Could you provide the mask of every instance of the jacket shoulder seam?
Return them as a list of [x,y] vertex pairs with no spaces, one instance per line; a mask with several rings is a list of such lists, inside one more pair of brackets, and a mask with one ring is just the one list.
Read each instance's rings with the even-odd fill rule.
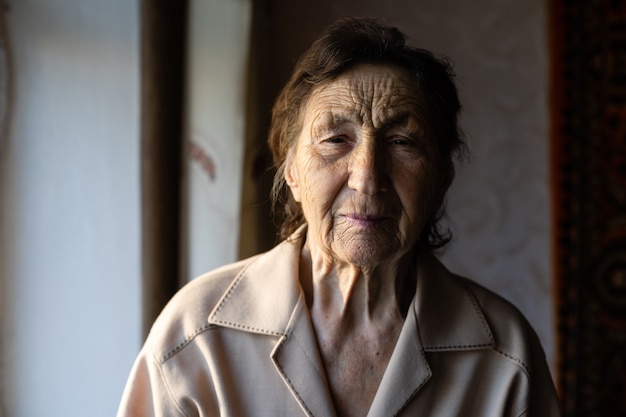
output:
[[493,351],[498,354],[515,363],[516,364],[523,370],[527,377],[530,377],[530,371],[528,365],[521,359],[505,352],[502,350],[495,348],[494,347]]
[[164,354],[161,355],[158,361],[160,365],[164,363],[169,359],[176,354],[182,350],[190,343],[200,334],[217,326],[210,324],[201,327],[192,332],[185,337],[185,339],[173,348],[168,351]]
[[168,396],[182,416],[184,417],[188,417],[187,413],[182,409],[179,403],[176,399],[172,391],[161,365],[164,363],[162,361],[158,361],[156,357],[152,354],[152,359],[156,362],[156,366]]

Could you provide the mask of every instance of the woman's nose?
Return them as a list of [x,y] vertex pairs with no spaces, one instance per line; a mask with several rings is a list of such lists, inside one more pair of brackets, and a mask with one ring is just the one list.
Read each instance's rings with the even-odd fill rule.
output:
[[348,186],[358,192],[367,195],[374,195],[380,192],[385,192],[388,188],[388,180],[383,152],[379,149],[374,144],[366,142],[358,145],[353,151],[350,160]]

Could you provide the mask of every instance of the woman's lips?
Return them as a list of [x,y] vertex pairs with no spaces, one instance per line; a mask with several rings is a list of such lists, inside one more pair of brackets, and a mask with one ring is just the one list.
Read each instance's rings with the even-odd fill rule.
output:
[[349,214],[345,214],[341,216],[351,223],[362,226],[372,226],[377,224],[385,220],[385,217],[381,215],[362,214],[356,213]]

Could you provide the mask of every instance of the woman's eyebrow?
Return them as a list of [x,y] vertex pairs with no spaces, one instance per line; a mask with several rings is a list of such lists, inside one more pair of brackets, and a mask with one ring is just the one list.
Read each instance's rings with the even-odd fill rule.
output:
[[358,117],[355,112],[351,112],[347,110],[335,111],[337,110],[329,110],[321,113],[316,119],[314,123],[317,127],[325,129],[332,128],[348,123],[352,123],[356,121]]
[[358,118],[357,116],[356,118],[356,112],[346,112],[348,111],[344,112],[332,113],[332,125],[334,126],[341,125],[347,123],[355,122]]
[[417,116],[413,114],[409,113],[404,113],[393,116],[387,120],[383,120],[383,129],[389,129],[395,127],[404,127],[408,128],[412,130],[422,130],[422,124]]

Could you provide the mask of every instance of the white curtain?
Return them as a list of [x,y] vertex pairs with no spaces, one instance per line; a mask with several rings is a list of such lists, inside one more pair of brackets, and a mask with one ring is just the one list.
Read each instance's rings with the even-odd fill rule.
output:
[[251,0],[192,0],[190,6],[189,31],[186,138],[184,157],[184,171],[185,191],[183,207],[183,278],[189,280],[213,268],[237,260],[245,136],[245,114],[246,74],[252,7]]

